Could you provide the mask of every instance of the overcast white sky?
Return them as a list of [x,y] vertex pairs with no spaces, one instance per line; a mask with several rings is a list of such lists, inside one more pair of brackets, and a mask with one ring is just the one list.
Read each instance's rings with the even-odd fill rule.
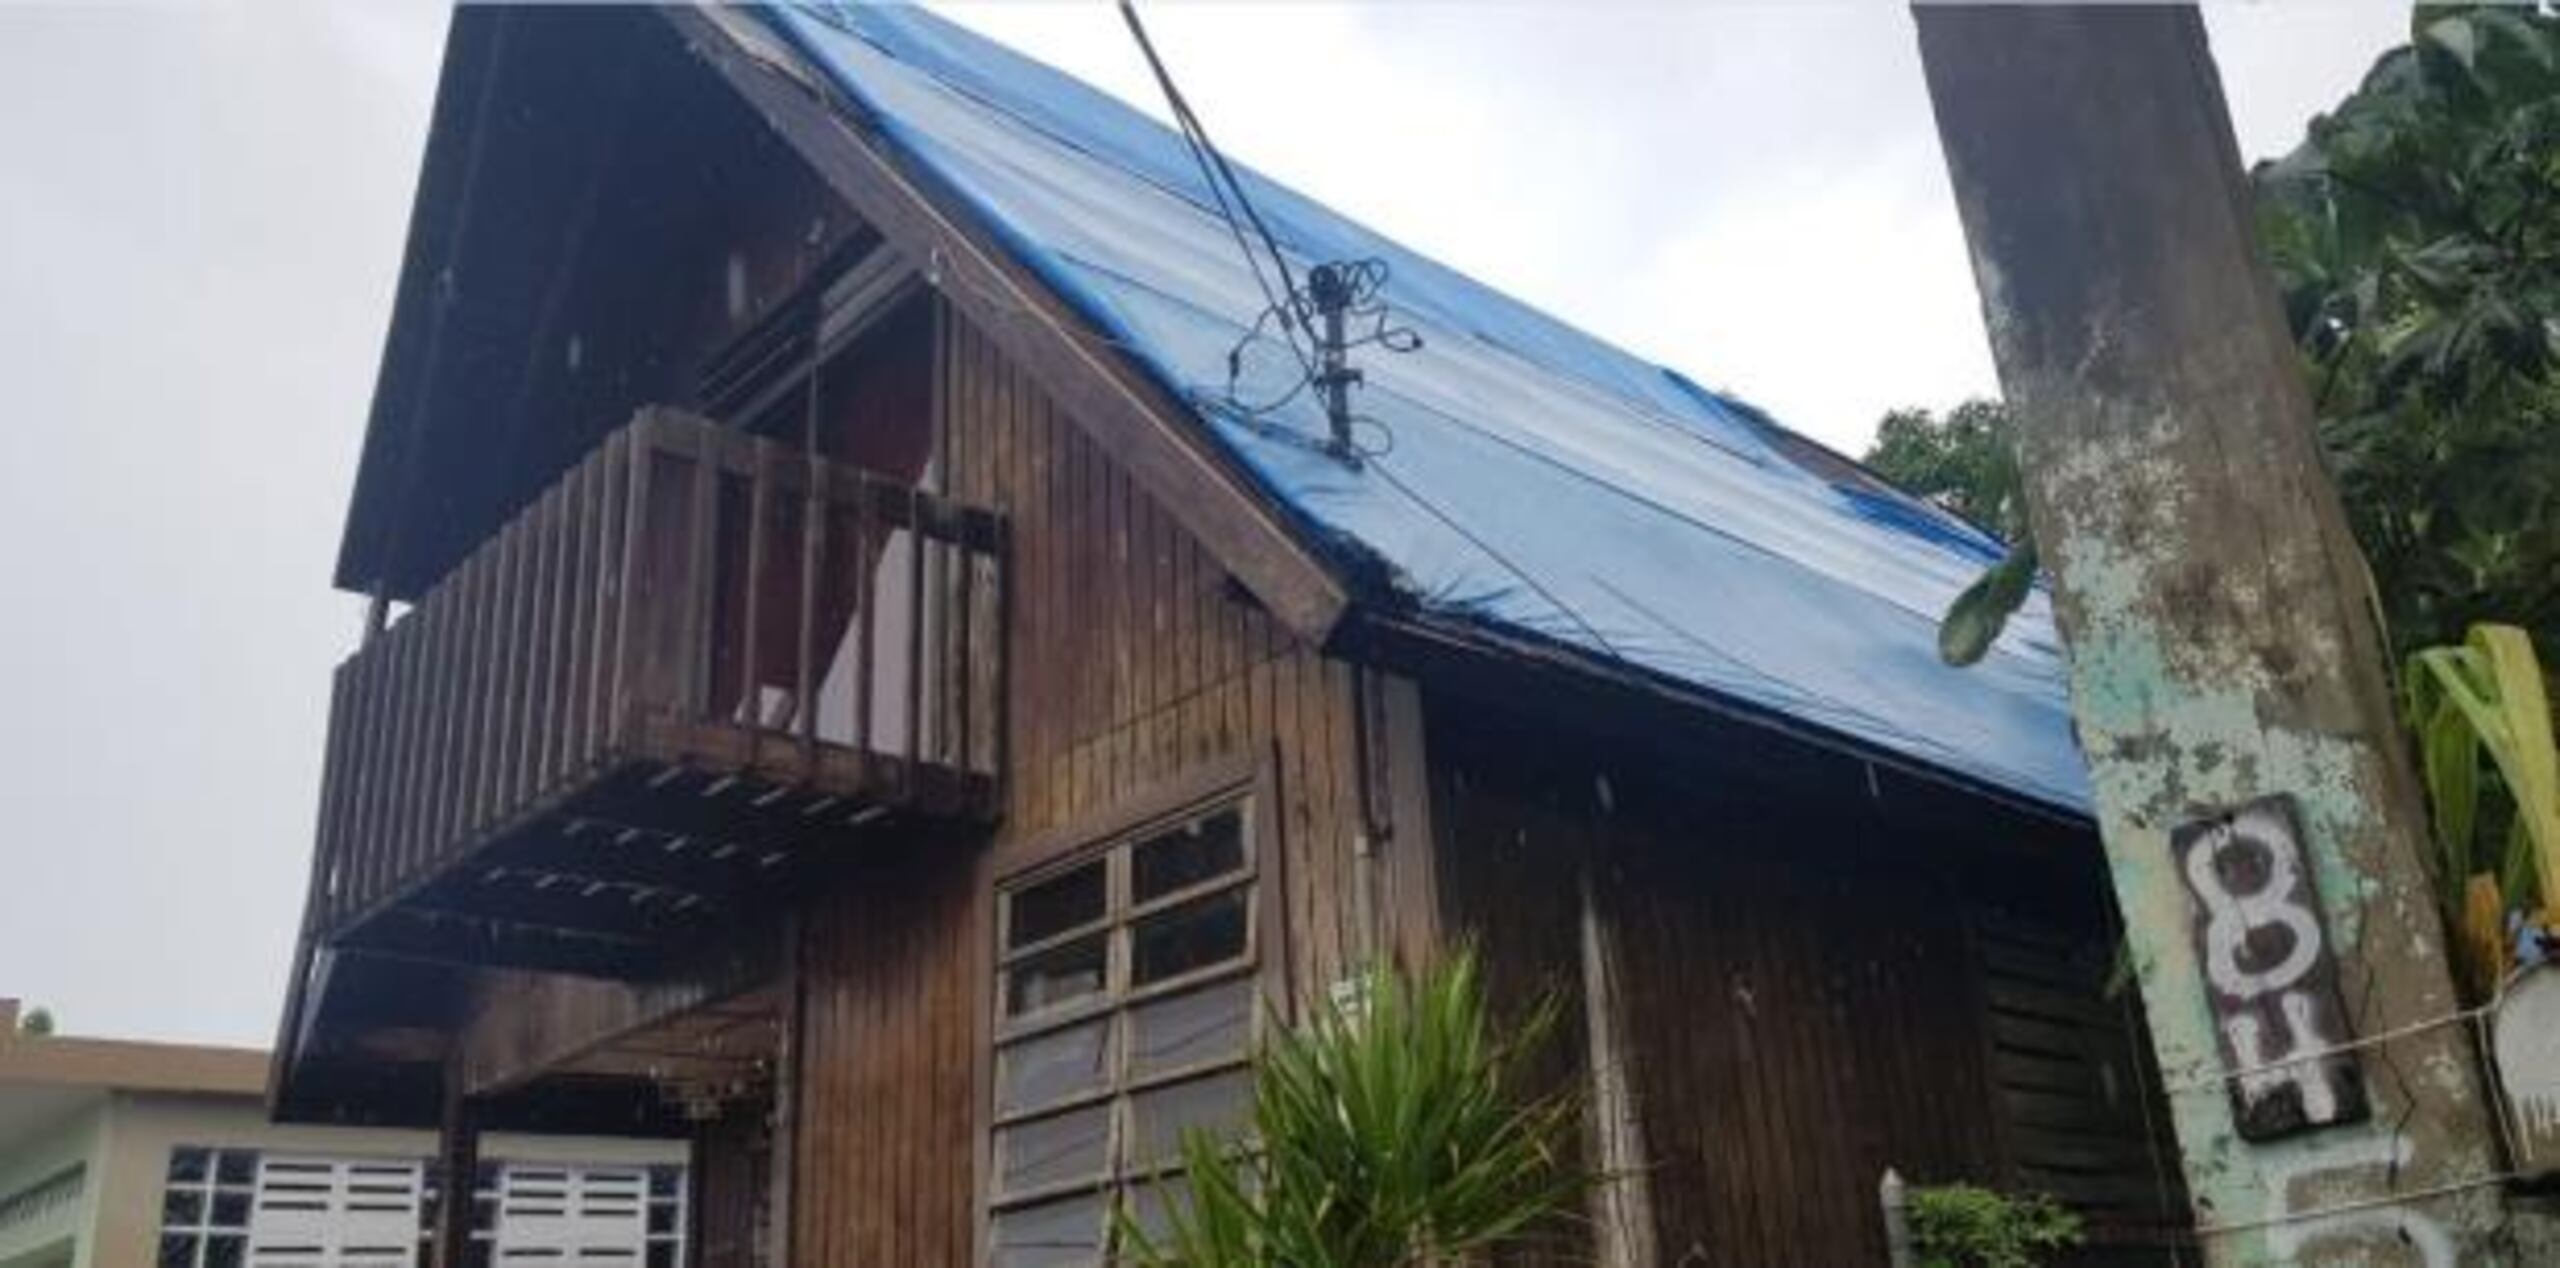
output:
[[[0,993],[51,1005],[75,1031],[264,1044],[271,1040],[307,864],[328,673],[357,636],[361,604],[328,588],[440,55],[443,8],[388,0],[0,8],[0,360],[12,453],[0,466],[0,693]],[[1153,6],[1156,40],[1226,150],[1420,248],[1854,452],[1891,405],[1946,405],[1994,384],[1905,10],[1893,4],[1550,3]],[[2294,0],[2207,11],[2244,153],[2281,152],[2406,29],[2403,6]],[[966,22],[1151,107],[1150,83],[1107,6],[1056,2],[949,5]]]

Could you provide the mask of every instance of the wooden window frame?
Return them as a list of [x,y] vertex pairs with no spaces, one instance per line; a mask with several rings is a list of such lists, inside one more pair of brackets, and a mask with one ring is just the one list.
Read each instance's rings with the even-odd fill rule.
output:
[[[990,852],[982,865],[981,984],[986,1030],[975,1057],[975,1262],[993,1263],[997,1216],[1082,1192],[1099,1193],[1109,1204],[1153,1175],[1122,1162],[1131,1099],[1139,1094],[1250,1067],[1250,1055],[1276,1010],[1289,1009],[1284,860],[1276,757],[1222,761],[1133,795],[1114,806]],[[1150,1003],[1234,981],[1254,983],[1244,1057],[1201,1060],[1136,1075],[1125,1022],[1108,1028],[1108,1073],[1101,1086],[1026,1110],[999,1109],[998,1054],[1010,1045],[1109,1018],[1124,1017]],[[1245,948],[1239,956],[1131,989],[1131,942],[1136,922],[1155,913],[1237,889],[1247,890]],[[995,1139],[1000,1129],[1095,1108],[1109,1106],[1102,1175],[1058,1182],[1002,1193]],[[1132,901],[1134,847],[1161,829],[1213,815],[1230,806],[1241,807],[1245,859],[1240,869],[1139,902]],[[1100,917],[1018,948],[1005,947],[1010,917],[1007,896],[1099,859],[1105,864],[1104,909]],[[1006,1012],[1010,967],[1097,934],[1106,937],[1105,987],[1097,996],[1014,1016]]]

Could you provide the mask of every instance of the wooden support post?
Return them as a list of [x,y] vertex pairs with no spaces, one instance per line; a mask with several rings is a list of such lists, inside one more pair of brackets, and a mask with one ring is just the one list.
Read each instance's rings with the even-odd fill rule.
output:
[[1586,853],[1580,875],[1580,968],[1590,1102],[1585,1106],[1592,1165],[1600,1177],[1590,1197],[1594,1261],[1601,1268],[1642,1268],[1662,1262],[1651,1201],[1651,1175],[1642,1114],[1633,1088],[1621,987],[1624,977],[1615,923],[1603,912],[1592,872],[1605,861]]
[[[2199,15],[2191,7],[1965,7],[1915,6],[1920,49],[2005,393],[2018,418],[2028,504],[2070,656],[2075,717],[2209,1262],[2504,1263],[2499,1165],[2422,855],[2427,829],[2392,708],[2365,570],[2323,466],[2299,362],[2253,236],[2251,202]],[[2332,961],[2343,1015],[2323,1015],[2309,972]],[[2331,1085],[2331,1062],[2285,1059],[2344,1052],[2361,1087]],[[2289,817],[2299,834],[2256,831]]]
[[446,1062],[444,1099],[436,1160],[437,1181],[441,1197],[434,1228],[433,1261],[435,1268],[464,1268],[468,1263],[476,1181],[479,1165],[479,1130],[475,1105],[466,1092],[464,1063],[457,1056]]
[[773,1080],[768,1196],[770,1264],[794,1264],[796,1159],[799,1141],[799,1090],[803,1008],[803,923],[797,911],[784,917],[782,932],[779,1034]]

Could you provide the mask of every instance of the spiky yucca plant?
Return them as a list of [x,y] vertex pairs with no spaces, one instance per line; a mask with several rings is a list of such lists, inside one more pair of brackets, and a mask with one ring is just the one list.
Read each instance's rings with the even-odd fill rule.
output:
[[1169,1204],[1164,1226],[1152,1237],[1124,1211],[1118,1218],[1121,1262],[1161,1268],[1385,1268],[1441,1262],[1523,1239],[1567,1210],[1587,1182],[1569,1154],[1579,1106],[1570,1095],[1531,1088],[1531,1063],[1556,1026],[1552,999],[1534,1005],[1524,1020],[1497,1025],[1489,1012],[1476,959],[1462,952],[1413,980],[1378,974],[1357,1004],[1324,1005],[1303,1028],[1275,1026],[1258,1056],[1248,1142],[1193,1132],[1181,1151],[1189,1200]]

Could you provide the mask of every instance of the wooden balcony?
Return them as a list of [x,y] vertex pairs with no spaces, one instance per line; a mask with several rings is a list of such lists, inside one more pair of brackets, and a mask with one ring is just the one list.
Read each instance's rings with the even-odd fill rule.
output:
[[315,931],[332,945],[475,964],[640,978],[728,921],[758,916],[795,877],[883,831],[968,824],[993,814],[1003,732],[1004,531],[997,516],[688,416],[653,409],[610,437],[336,671],[311,900]]

